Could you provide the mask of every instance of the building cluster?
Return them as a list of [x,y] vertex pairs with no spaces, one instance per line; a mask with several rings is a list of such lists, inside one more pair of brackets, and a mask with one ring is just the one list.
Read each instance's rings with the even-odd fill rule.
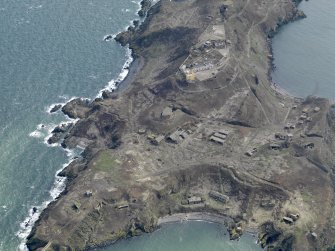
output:
[[228,131],[224,129],[217,131],[213,133],[212,134],[209,139],[210,139],[210,141],[223,145],[225,142],[229,134],[229,131]]
[[[162,134],[157,135],[153,133],[149,133],[147,134],[147,138],[150,142],[150,143],[154,145],[158,145],[162,142],[166,140],[166,142],[176,144],[178,144],[182,142],[191,134],[192,134],[192,131],[193,130],[180,128],[175,131],[167,136]],[[144,134],[147,132],[143,129],[141,129],[137,132],[140,134]]]
[[216,191],[210,191],[209,193],[209,197],[219,202],[224,203],[228,202],[229,201],[229,197],[223,194]]
[[[284,129],[286,130],[295,129],[296,126],[300,126],[304,124],[304,123],[313,122],[312,113],[318,113],[321,109],[318,107],[313,108],[315,109],[304,108],[298,119],[296,123],[294,122],[289,123],[285,125]],[[293,109],[295,109],[298,107],[294,106]]]
[[186,61],[180,68],[180,69],[185,75],[188,80],[195,80],[194,74],[201,72],[208,71],[213,69],[219,66],[221,61],[223,57],[226,58],[228,53],[228,49],[225,53],[224,51],[230,43],[230,40],[220,39],[218,40],[208,40],[204,42],[198,46],[193,48],[190,52],[190,57]]
[[168,142],[177,144],[180,143],[188,137],[191,132],[192,131],[187,131],[183,129],[177,129],[176,131],[171,134],[167,137]]

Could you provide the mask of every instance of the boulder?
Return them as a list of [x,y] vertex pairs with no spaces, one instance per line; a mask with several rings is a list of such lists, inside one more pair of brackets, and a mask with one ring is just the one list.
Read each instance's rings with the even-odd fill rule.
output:
[[62,107],[62,105],[60,104],[56,104],[58,105],[54,105],[50,111],[50,113],[54,113],[61,109]]

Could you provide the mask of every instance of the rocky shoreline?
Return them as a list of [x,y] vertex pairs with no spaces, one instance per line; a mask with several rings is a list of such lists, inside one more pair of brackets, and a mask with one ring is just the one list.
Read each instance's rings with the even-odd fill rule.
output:
[[[129,44],[135,60],[120,94],[104,92],[103,97],[90,102],[82,99],[73,100],[61,108],[55,106],[71,118],[80,119],[75,125],[57,127],[49,143],[61,140],[64,148],[84,147],[84,153],[59,174],[68,178],[66,188],[57,201],[53,202],[44,210],[28,238],[27,245],[29,250],[84,250],[112,243],[120,239],[155,230],[160,224],[177,220],[187,215],[191,218],[228,222],[231,239],[235,239],[249,229],[258,229],[260,243],[269,250],[317,250],[334,245],[329,229],[334,219],[330,217],[331,201],[334,196],[333,185],[332,154],[335,148],[331,140],[334,136],[334,116],[328,100],[311,97],[305,100],[296,99],[272,88],[269,73],[271,69],[271,45],[268,40],[280,26],[303,16],[296,7],[299,1],[289,1],[273,0],[265,3],[238,1],[234,4],[227,1],[212,0],[205,2],[192,0],[176,1],[162,0],[150,9],[147,1],[142,1],[142,17],[148,12],[146,20],[139,26],[132,27],[115,38],[123,45]],[[319,195],[326,191],[328,196],[323,202],[319,201],[316,209],[325,211],[325,216],[316,216],[313,208]],[[314,180],[307,179],[312,175],[317,181],[317,187]]]

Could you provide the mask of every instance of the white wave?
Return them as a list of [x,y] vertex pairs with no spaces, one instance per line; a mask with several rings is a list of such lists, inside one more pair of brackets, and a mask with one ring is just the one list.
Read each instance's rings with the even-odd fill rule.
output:
[[126,8],[127,9],[121,9],[122,12],[130,12],[130,9]]
[[28,215],[25,219],[20,225],[20,230],[16,234],[22,241],[19,246],[19,251],[27,251],[28,249],[26,245],[26,239],[30,233],[35,223],[39,218],[41,213],[51,202],[55,201],[64,190],[66,186],[66,177],[62,177],[58,176],[60,172],[74,160],[75,156],[75,151],[66,149],[69,158],[68,162],[63,165],[62,168],[57,171],[55,175],[55,180],[51,190],[49,191],[50,199],[46,200],[40,205],[31,207]]
[[55,124],[49,124],[47,125],[43,124],[39,124],[36,128],[36,130],[35,130],[29,134],[30,137],[39,138],[43,138],[48,134],[50,130],[56,126]]
[[[66,177],[61,177],[57,175],[73,161],[76,155],[74,150],[64,149],[69,160],[67,163],[63,164],[62,168],[58,170],[55,176],[55,180],[52,188],[49,192],[51,199],[44,201],[41,205],[33,207],[29,210],[29,215],[25,219],[20,225],[20,229],[16,234],[22,241],[19,247],[19,251],[28,251],[26,244],[26,239],[30,233],[36,221],[38,220],[41,213],[52,201],[55,201],[64,190],[66,186]],[[104,90],[113,91],[118,88],[117,87],[119,83],[123,81],[127,76],[129,72],[129,68],[134,59],[133,60],[131,48],[127,47],[126,50],[126,60],[120,73],[117,78],[109,81],[107,86],[100,91],[97,97],[101,97]],[[51,124],[47,126],[40,124],[35,131],[31,133],[38,132],[37,134],[42,131],[47,131],[47,135],[44,139],[44,143],[45,143],[49,146],[51,145],[46,142],[52,134],[51,133],[55,126],[51,127]],[[58,97],[67,101],[61,104],[65,105],[67,103],[78,97],[73,97],[69,99],[68,96],[63,95]],[[68,120],[61,123],[76,123],[79,119],[74,120],[68,117],[67,116]],[[50,111],[55,104],[50,105],[47,110],[50,114]],[[131,1],[137,3],[140,10],[140,1]],[[131,24],[132,26],[133,20],[129,26],[127,26],[125,30],[127,30]],[[59,146],[59,144],[54,144],[50,146]],[[156,4],[159,0],[153,0]],[[116,34],[111,37],[115,38]]]
[[61,106],[60,110],[66,103],[65,102],[63,103],[54,103],[50,105],[46,108],[46,112],[51,114],[51,110],[56,106],[60,105]]
[[97,98],[102,97],[102,93],[105,91],[111,91],[111,92],[117,89],[118,84],[122,82],[127,76],[129,72],[129,68],[133,60],[131,48],[130,50],[127,46],[126,57],[127,58],[120,73],[116,79],[113,79],[109,81],[107,86],[104,89],[100,90],[99,94],[96,96],[99,97]]
[[[52,132],[55,128],[58,125],[52,124],[51,124],[47,126],[46,129],[47,134],[46,135],[44,138],[44,144],[45,144],[49,147],[57,147],[62,145],[59,143],[50,144],[48,143],[48,139],[53,136]],[[78,119],[72,119],[68,117],[66,121],[62,121],[58,126],[67,125],[72,123],[75,124],[80,120]]]
[[[116,90],[119,84],[127,77],[129,72],[129,68],[131,64],[134,60],[132,56],[132,50],[127,45],[126,50],[126,60],[120,73],[116,79],[113,79],[109,81],[107,86],[98,93],[97,98],[101,98],[104,91],[108,91],[112,92]],[[141,11],[141,1],[130,1],[133,3],[138,4],[139,7],[136,12],[137,14],[140,9]],[[123,30],[128,30],[130,26],[132,26],[134,20],[130,20],[130,25],[126,26]],[[152,6],[159,2],[161,0],[152,0]],[[114,39],[121,31],[120,31],[115,34],[112,35],[112,39]],[[140,19],[141,23],[145,20],[144,19]],[[103,40],[109,36],[111,35],[106,35]]]
[[43,133],[37,130],[34,131],[29,134],[30,137],[37,138],[42,138],[43,137]]
[[63,102],[54,103],[46,107],[45,111],[50,114],[51,114],[51,111],[53,107],[57,105],[61,105],[62,107],[66,105],[68,103],[80,97],[75,96],[69,97],[65,95],[59,95],[61,96],[57,96],[61,99],[66,100]]
[[[75,150],[68,149],[64,149],[68,158],[68,162],[62,165],[62,168],[57,171],[55,175],[55,180],[51,190],[49,191],[50,199],[45,201],[41,205],[32,207],[29,211],[28,215],[25,219],[20,225],[20,229],[16,234],[22,241],[19,246],[19,251],[27,251],[26,243],[26,239],[30,233],[34,224],[38,219],[41,213],[52,201],[56,200],[61,193],[65,189],[66,185],[66,177],[61,177],[57,175],[72,162],[77,155]],[[45,137],[44,142],[47,146],[52,147],[59,146],[61,145],[57,143],[51,145],[46,142],[52,136],[52,132],[56,126],[55,124],[39,124],[36,130],[30,134],[30,136],[37,135],[41,138],[41,137]],[[68,120],[60,123],[59,125],[64,125],[71,123],[75,124],[80,119],[72,119],[68,118]],[[76,97],[70,99],[70,101],[76,98]]]

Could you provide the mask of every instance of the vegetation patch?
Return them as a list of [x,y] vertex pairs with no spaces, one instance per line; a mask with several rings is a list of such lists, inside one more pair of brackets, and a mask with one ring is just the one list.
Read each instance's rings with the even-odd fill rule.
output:
[[109,150],[105,150],[107,151],[101,151],[97,156],[93,162],[92,164],[92,168],[95,170],[99,171],[110,172],[114,170],[119,166],[119,162],[117,160],[112,154]]

